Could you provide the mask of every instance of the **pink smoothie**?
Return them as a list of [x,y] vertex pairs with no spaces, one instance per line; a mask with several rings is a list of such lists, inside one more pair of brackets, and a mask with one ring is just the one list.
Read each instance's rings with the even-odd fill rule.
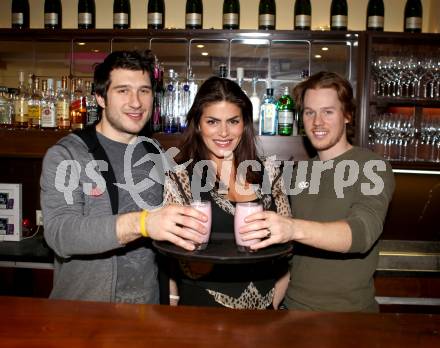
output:
[[234,231],[236,243],[240,251],[248,251],[249,249],[248,247],[260,241],[260,239],[255,239],[244,241],[242,239],[242,235],[239,233],[240,227],[246,224],[244,220],[246,217],[255,213],[263,211],[263,207],[261,203],[253,202],[241,202],[236,204],[235,214],[234,219]]
[[197,245],[196,250],[203,250],[206,248],[209,241],[211,229],[212,217],[211,206],[211,202],[209,201],[193,201],[195,202],[191,202],[191,207],[205,214],[208,218],[209,219],[205,222],[201,222],[206,228],[208,232],[208,233],[204,235],[203,242],[199,245]]

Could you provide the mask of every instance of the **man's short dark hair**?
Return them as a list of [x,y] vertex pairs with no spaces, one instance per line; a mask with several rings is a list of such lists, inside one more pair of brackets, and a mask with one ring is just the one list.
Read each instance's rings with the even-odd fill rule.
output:
[[136,71],[142,71],[148,73],[152,84],[154,85],[154,63],[155,59],[153,54],[148,49],[142,52],[138,51],[117,51],[113,52],[106,57],[102,63],[96,65],[94,72],[94,82],[96,95],[102,96],[106,101],[107,92],[111,82],[110,75],[113,70],[118,69],[124,69]]

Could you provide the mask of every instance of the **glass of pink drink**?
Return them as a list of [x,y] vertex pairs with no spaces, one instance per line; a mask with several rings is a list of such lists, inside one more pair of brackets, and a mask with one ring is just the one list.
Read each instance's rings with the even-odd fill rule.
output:
[[202,250],[206,249],[207,246],[209,241],[211,230],[212,217],[211,206],[211,202],[209,201],[202,201],[198,200],[200,201],[194,201],[189,205],[195,209],[205,214],[208,218],[209,219],[205,222],[201,222],[206,228],[208,232],[204,236],[203,240],[201,244],[195,244],[196,247],[195,250]]
[[260,241],[262,239],[255,239],[243,241],[242,236],[239,232],[241,227],[247,223],[244,220],[246,217],[255,213],[263,211],[263,205],[258,202],[240,202],[236,203],[234,219],[234,229],[235,239],[237,246],[238,251],[243,252],[250,252],[254,251],[250,249],[250,246]]

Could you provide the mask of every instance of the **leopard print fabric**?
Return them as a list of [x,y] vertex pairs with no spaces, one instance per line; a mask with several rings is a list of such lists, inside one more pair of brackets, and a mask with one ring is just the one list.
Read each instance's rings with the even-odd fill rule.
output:
[[[261,200],[266,210],[270,207],[273,199],[278,213],[283,216],[290,217],[291,213],[290,205],[287,197],[282,190],[284,183],[281,174],[281,170],[275,161],[269,158],[262,162],[267,176],[268,176],[270,187],[270,194],[264,193],[261,187],[255,192],[257,198]],[[255,285],[251,282],[238,298],[234,298],[222,293],[209,289],[205,289],[214,299],[218,303],[228,308],[247,309],[263,309],[267,308],[272,304],[274,292],[274,287],[267,294],[260,294]],[[191,187],[189,175],[185,169],[180,171],[168,173],[165,178],[164,199],[164,204],[188,204],[192,201]],[[179,265],[185,276],[191,279],[198,279],[204,276],[212,270],[213,265],[203,264],[179,260]],[[209,191],[215,203],[223,210],[231,215],[235,214],[235,208],[233,204],[215,189]]]
[[[273,198],[277,209],[277,213],[287,217],[291,216],[291,210],[288,198],[283,192],[284,183],[279,166],[271,157],[262,162],[268,176],[271,187],[271,194],[263,194],[260,187],[255,193],[258,199],[262,200],[265,208],[269,208],[273,196]],[[164,204],[180,204],[184,205],[190,203],[192,199],[190,179],[187,171],[184,169],[179,171],[167,173],[165,178],[164,191]],[[219,194],[217,190],[211,190],[210,194],[214,200],[224,211],[234,215],[236,209],[229,200],[225,199],[223,195]]]

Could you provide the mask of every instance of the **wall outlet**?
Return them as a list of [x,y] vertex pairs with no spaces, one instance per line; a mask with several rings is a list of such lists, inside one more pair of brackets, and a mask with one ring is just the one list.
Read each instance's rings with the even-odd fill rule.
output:
[[40,210],[36,210],[36,225],[39,226],[43,226],[43,218],[42,211]]

